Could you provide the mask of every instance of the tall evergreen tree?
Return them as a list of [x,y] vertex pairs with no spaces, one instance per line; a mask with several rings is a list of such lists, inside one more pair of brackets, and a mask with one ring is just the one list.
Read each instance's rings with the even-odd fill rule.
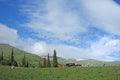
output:
[[14,61],[14,52],[12,47],[11,59],[11,65],[13,65]]
[[57,66],[58,64],[57,59],[57,55],[56,50],[54,50],[53,59],[53,67],[59,67]]
[[17,61],[15,61],[14,56],[14,51],[12,47],[12,52],[10,57],[10,61],[8,61],[9,65],[18,66]]
[[4,60],[3,59],[3,50],[0,57],[0,61]]
[[39,69],[40,68],[43,68],[44,66],[41,62],[41,57],[38,64]]
[[28,60],[25,67],[29,67],[29,65]]
[[24,56],[22,60],[22,67],[25,67],[26,65],[26,57],[24,53]]
[[38,67],[41,68],[43,67],[40,61],[39,62]]
[[46,57],[44,57],[44,60],[43,67],[46,67]]
[[47,67],[51,67],[50,59],[49,54],[48,52],[47,61]]
[[0,64],[2,64],[3,58],[3,50],[0,56]]

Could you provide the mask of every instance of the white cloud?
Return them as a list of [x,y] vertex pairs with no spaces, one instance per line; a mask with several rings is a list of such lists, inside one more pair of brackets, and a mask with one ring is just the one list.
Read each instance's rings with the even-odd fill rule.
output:
[[[120,40],[118,39],[114,39],[110,37],[102,37],[99,41],[92,43],[90,49],[87,51],[89,51],[89,55],[90,55],[93,57],[91,58],[103,60],[109,60],[107,61],[112,60],[119,59],[115,57],[116,56],[120,56],[120,54],[117,52],[120,52],[119,47],[120,49]],[[112,56],[113,54],[114,56]]]
[[[49,44],[44,41],[37,41],[33,39],[29,38],[30,39],[24,39],[18,36],[17,31],[17,30],[9,28],[6,25],[0,24],[0,42],[3,43],[7,43],[29,52],[31,52],[38,55],[45,55],[48,53],[53,54],[53,50],[56,49],[57,51],[58,56],[66,58],[74,58],[87,59],[91,58],[110,61],[111,60],[117,60],[118,58],[114,56],[119,56],[118,52],[119,52],[120,45],[120,41],[119,39],[115,39],[111,37],[107,36],[99,38],[97,42],[90,42],[86,40],[84,41],[91,45],[87,48],[80,48],[77,46],[73,46],[73,44],[69,45],[67,45],[63,43],[57,43],[56,39],[57,40],[62,41],[66,41],[74,43],[78,43],[82,40],[80,39],[79,38],[79,34],[86,30],[87,30],[87,28],[93,26],[106,31],[107,32],[115,34],[120,35],[120,26],[119,28],[120,22],[119,24],[120,18],[120,6],[119,6],[112,0],[75,0],[75,2],[77,1],[81,4],[79,5],[75,3],[72,3],[68,5],[68,0],[67,1],[63,0],[51,0],[53,1],[47,0],[43,0],[46,1],[42,3],[38,0],[36,0],[33,4],[32,1],[26,5],[22,6],[21,12],[22,11],[28,18],[27,23],[24,23],[24,26],[26,26],[37,33],[40,38],[48,39],[49,40],[51,39],[55,42]],[[73,7],[78,9],[73,11]],[[115,55],[113,56],[110,55]]]
[[50,1],[48,0],[44,0],[47,2],[42,4],[43,5],[41,9],[41,5],[38,3],[34,3],[36,4],[32,7],[28,7],[32,5],[27,5],[24,7],[23,8],[23,12],[28,15],[27,16],[29,19],[28,23],[24,23],[26,24],[24,25],[28,27],[31,28],[39,33],[39,36],[46,38],[57,38],[61,40],[73,40],[74,36],[79,33],[85,31],[85,25],[83,28],[83,24],[84,20],[78,15],[80,14],[75,11],[74,11],[69,7],[71,6],[67,6],[67,1],[61,0],[54,0]]
[[17,30],[9,28],[5,25],[4,24],[0,24],[0,43],[8,43],[13,42],[18,39]]
[[10,44],[11,45],[18,48],[26,51],[32,53],[40,55],[43,55],[44,53],[44,55],[49,52],[47,49],[47,44],[46,44],[43,42],[38,42],[30,38],[26,39],[24,39],[18,36],[17,31],[16,29],[9,28],[9,27],[3,24],[0,24],[0,43]]
[[[51,39],[54,41],[56,40],[74,42],[78,42],[78,43],[82,40],[80,40],[78,35],[82,32],[86,30],[87,30],[88,27],[95,27],[103,30],[107,32],[105,33],[110,33],[120,35],[120,26],[119,28],[120,22],[120,6],[115,3],[114,0],[76,0],[73,2],[79,2],[78,4],[74,3],[68,4],[68,1],[62,0],[54,0],[50,1],[48,0],[44,0],[45,2],[39,4],[39,0],[37,1],[35,1],[34,4],[24,5],[21,11],[26,14],[29,19],[27,23],[23,24],[40,34],[37,36],[39,36],[46,39]],[[115,53],[119,52],[120,43],[120,40],[118,39],[114,39],[110,37],[104,37],[95,42],[92,42],[89,48],[80,48],[76,46],[61,44],[63,43],[55,44],[57,43],[48,44],[45,42],[35,42],[32,47],[34,53],[42,55],[49,52],[52,53],[52,51],[54,48],[58,51],[58,55],[63,57],[70,58],[93,58],[103,60],[114,60],[118,58],[109,55],[111,55],[114,54],[115,56],[120,55]],[[74,8],[78,8],[76,10],[72,9]],[[89,45],[89,40],[88,43]]]
[[23,39],[20,37],[19,36],[17,33],[17,30],[15,29],[13,29],[4,24],[1,24],[0,22],[0,43],[9,44],[20,49],[30,52],[29,48],[31,48],[29,47],[33,45],[34,42],[35,44],[35,41],[34,40],[29,38],[30,39]]
[[[72,2],[65,0],[67,1],[61,0],[54,0],[50,1],[48,0],[44,0],[41,2],[38,1],[40,0],[37,0],[33,3],[30,2],[26,5],[22,6],[21,12],[23,12],[28,18],[28,20],[25,24],[24,22],[24,26],[26,26],[30,28],[38,33],[38,37],[46,38],[47,39],[51,39],[55,38],[59,40],[68,41],[68,40],[72,42],[74,41],[74,42],[79,39],[79,41],[80,41],[79,37],[75,37],[80,33],[86,30],[87,30],[87,28],[93,26],[103,30],[107,32],[107,33],[111,33],[115,34],[120,35],[120,26],[119,28],[120,22],[119,24],[120,18],[120,6],[112,0],[76,0]],[[81,4],[77,5],[79,4],[75,2],[79,2]],[[71,4],[68,4],[69,3]]]
[[47,55],[47,53],[50,53],[50,55],[53,55],[53,50],[56,49],[57,51],[57,55],[60,57],[68,58],[81,59],[96,59],[106,61],[111,61],[118,60],[117,56],[120,56],[120,54],[117,52],[120,52],[119,47],[120,49],[120,40],[118,39],[114,39],[111,37],[103,37],[101,38],[97,41],[96,42],[92,42],[90,47],[85,49],[86,48],[80,48],[73,46],[61,44],[47,44],[44,42],[38,42],[34,43],[34,45],[30,48],[32,48],[32,52],[37,54],[40,55]]
[[31,52],[41,56],[46,56],[48,54],[49,50],[48,45],[46,43],[42,42],[36,42],[32,45],[34,46],[31,46]]
[[34,44],[31,48],[33,53],[36,53],[34,54],[45,56],[49,53],[51,54],[49,55],[53,55],[53,50],[55,49],[57,51],[57,55],[60,57],[67,58],[75,58],[73,59],[81,57],[83,58],[85,54],[82,52],[85,50],[75,47],[62,44],[47,44],[44,42],[37,42],[35,43]]
[[85,15],[90,22],[91,24],[92,22],[93,26],[98,27],[100,29],[107,31],[108,33],[112,33],[115,34],[120,35],[120,14],[119,16],[120,12],[120,7],[117,3],[116,4],[114,0],[81,0],[83,1],[79,1],[82,6],[79,6],[84,9],[82,9]]
[[[111,37],[106,37],[106,36],[101,38],[97,41],[96,42],[92,42],[90,47],[88,48],[81,48],[70,45],[60,44],[47,44],[46,42],[42,41],[36,41],[32,39],[28,38],[30,39],[23,39],[18,36],[17,31],[18,30],[12,29],[2,24],[0,24],[0,32],[3,34],[0,34],[0,43],[7,43],[12,45],[18,48],[26,51],[29,52],[39,55],[43,55],[44,56],[48,54],[46,53],[50,53],[50,55],[53,55],[53,50],[56,49],[57,51],[57,55],[61,57],[67,58],[84,59],[91,59],[89,58],[97,59],[101,60],[108,61],[118,60],[117,56],[120,56],[120,54],[117,52],[120,52],[119,47],[120,49],[120,41],[119,39],[115,39]],[[6,42],[3,42],[4,41]],[[112,56],[113,55],[115,56]]]

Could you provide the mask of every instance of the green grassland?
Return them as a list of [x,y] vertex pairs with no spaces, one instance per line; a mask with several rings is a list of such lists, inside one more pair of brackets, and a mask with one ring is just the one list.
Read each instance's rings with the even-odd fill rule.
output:
[[116,66],[99,67],[76,67],[78,68],[74,67],[68,68],[67,67],[63,68],[24,68],[16,67],[13,69],[11,69],[10,65],[9,67],[7,66],[0,66],[0,80],[120,80],[120,67]]

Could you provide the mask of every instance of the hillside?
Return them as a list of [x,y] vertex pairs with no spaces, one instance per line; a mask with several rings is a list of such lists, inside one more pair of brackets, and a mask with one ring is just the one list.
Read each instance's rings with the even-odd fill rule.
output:
[[[43,58],[40,56],[34,54],[28,53],[22,50],[16,48],[7,44],[0,44],[0,55],[3,50],[4,57],[5,59],[9,59],[12,51],[12,47],[14,50],[14,56],[16,61],[20,64],[21,64],[24,54],[26,55],[26,57],[30,64],[32,64],[36,66],[38,66],[39,62],[39,61],[43,62]],[[84,66],[89,66],[87,65],[92,66],[103,66],[105,64],[107,66],[120,66],[120,61],[108,62],[100,61],[92,59],[88,59],[82,60],[77,61],[76,59],[67,59],[59,57],[58,58],[58,63],[63,63],[64,64],[74,62],[72,63],[81,64]],[[50,57],[52,61],[52,56],[50,56]]]
[[105,63],[102,61],[100,61],[92,59],[88,59],[84,60],[81,60],[77,62],[85,66],[103,66]]
[[[120,61],[116,61],[110,62],[101,61],[93,59],[91,59],[79,60],[79,61],[75,59],[70,59],[58,58],[58,61],[64,63],[64,64],[69,63],[70,63],[82,64],[82,66],[119,66],[120,66]],[[106,65],[104,65],[104,64],[105,64]]]
[[26,57],[30,64],[35,65],[35,66],[38,65],[39,61],[43,62],[43,59],[41,57],[34,54],[28,53],[22,50],[16,48],[7,44],[0,44],[0,55],[3,50],[4,59],[9,59],[12,51],[12,47],[14,51],[14,57],[16,61],[17,61],[20,65],[24,56],[25,53]]
[[111,62],[101,61],[93,59],[87,59],[85,60],[81,60],[76,63],[78,63],[82,64],[84,66],[89,66],[87,65],[92,66],[120,66],[120,61],[115,61]]

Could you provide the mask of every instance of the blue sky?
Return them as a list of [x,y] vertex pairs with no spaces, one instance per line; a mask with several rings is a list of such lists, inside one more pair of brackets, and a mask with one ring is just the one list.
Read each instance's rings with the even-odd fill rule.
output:
[[12,45],[16,47],[35,54],[44,56],[48,53],[53,54],[53,50],[56,49],[58,54],[58,56],[66,58],[83,59],[89,59],[91,58],[105,61],[109,61],[120,60],[120,7],[120,0],[30,0],[32,1],[26,0],[27,1],[21,0],[17,0],[13,1],[9,0],[0,0],[0,43],[4,43]]

